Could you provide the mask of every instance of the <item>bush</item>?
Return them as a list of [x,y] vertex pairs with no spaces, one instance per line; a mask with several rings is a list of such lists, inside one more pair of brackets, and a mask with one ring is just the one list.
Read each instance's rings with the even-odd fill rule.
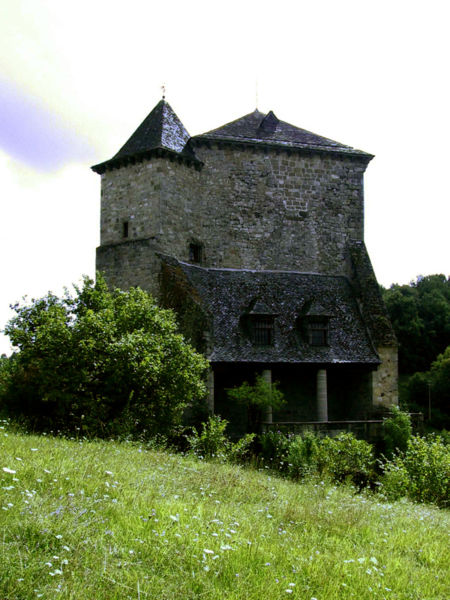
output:
[[325,437],[321,440],[319,451],[318,462],[320,471],[330,475],[334,480],[339,481],[349,480],[358,485],[366,485],[373,473],[375,462],[372,445],[365,441],[355,438],[353,434],[349,433],[341,433],[336,438]]
[[301,436],[295,436],[290,441],[287,454],[288,470],[289,476],[295,479],[303,478],[317,473],[318,469],[318,458],[320,441],[314,433],[310,432],[306,432]]
[[419,436],[412,436],[408,442],[406,451],[396,454],[391,460],[387,460],[381,465],[383,472],[381,483],[381,488],[388,498],[395,499],[406,496],[415,501],[434,503],[442,507],[450,506],[450,447],[438,436],[431,436],[427,438]]
[[141,435],[148,438],[156,434],[168,434],[181,420],[184,408],[197,398],[203,398],[206,392],[203,378],[208,361],[195,352],[178,332],[174,314],[170,311],[161,309],[147,293],[139,289],[109,291],[103,279],[99,275],[96,282],[85,277],[82,288],[75,287],[76,295],[60,298],[50,294],[27,305],[14,307],[16,314],[7,325],[5,330],[17,352],[0,365],[0,406],[13,418],[26,421],[30,428],[38,430],[56,430],[98,437]]
[[390,459],[396,451],[405,451],[412,434],[411,420],[409,414],[401,410],[396,406],[391,407],[392,416],[391,416],[383,421],[382,433],[384,450],[384,454]]
[[236,443],[232,443],[225,434],[225,430],[228,424],[227,420],[223,419],[218,415],[214,415],[209,417],[207,422],[202,423],[202,430],[200,434],[194,429],[192,435],[187,437],[190,448],[196,455],[202,458],[216,458],[233,462],[242,462],[247,459],[250,453],[250,448],[255,436],[254,434],[247,434]]
[[271,430],[264,433],[259,436],[259,441],[261,449],[261,455],[265,462],[270,463],[275,468],[276,468],[282,471],[287,464],[287,457],[291,438],[279,431],[273,431]]

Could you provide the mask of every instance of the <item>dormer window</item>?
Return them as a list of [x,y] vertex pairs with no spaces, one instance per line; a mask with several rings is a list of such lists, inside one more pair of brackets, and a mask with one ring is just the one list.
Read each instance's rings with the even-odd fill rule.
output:
[[249,338],[254,345],[261,346],[271,346],[274,344],[275,330],[275,318],[277,315],[272,312],[270,307],[259,299],[254,299],[241,317],[241,329],[245,336]]
[[274,337],[274,317],[269,315],[252,315],[251,318],[252,338],[255,345],[266,346],[273,345]]
[[189,262],[196,264],[201,264],[203,260],[203,245],[199,243],[195,243],[193,242],[189,244]]
[[307,327],[308,343],[312,346],[328,346],[328,317],[312,317],[308,319]]

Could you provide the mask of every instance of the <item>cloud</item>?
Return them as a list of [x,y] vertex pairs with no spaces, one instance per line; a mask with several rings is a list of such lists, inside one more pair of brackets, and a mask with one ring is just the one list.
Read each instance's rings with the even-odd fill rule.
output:
[[46,172],[55,171],[72,162],[87,161],[95,156],[95,151],[83,136],[75,131],[59,117],[46,108],[38,98],[32,96],[25,91],[6,79],[0,79],[0,112],[1,116],[0,135],[0,146],[13,158],[30,166],[37,170]]

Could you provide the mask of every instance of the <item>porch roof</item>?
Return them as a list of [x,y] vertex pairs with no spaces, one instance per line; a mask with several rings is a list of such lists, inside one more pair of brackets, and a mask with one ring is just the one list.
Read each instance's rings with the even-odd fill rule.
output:
[[[170,257],[163,257],[166,268],[164,277],[172,278],[172,286],[182,286],[185,294],[204,312],[208,326],[208,357],[211,362],[289,363],[332,364],[342,363],[376,365],[380,363],[358,306],[356,295],[347,277],[288,271],[261,271],[233,269],[204,268],[181,262]],[[256,344],[245,327],[245,317],[252,314],[253,307],[259,304],[266,306],[265,314],[273,314],[273,336],[270,344]],[[308,320],[316,316],[323,319],[324,314],[328,324],[327,345],[312,345],[305,330]],[[173,306],[178,312],[183,311],[183,305]],[[170,301],[172,293],[168,292],[165,297]]]

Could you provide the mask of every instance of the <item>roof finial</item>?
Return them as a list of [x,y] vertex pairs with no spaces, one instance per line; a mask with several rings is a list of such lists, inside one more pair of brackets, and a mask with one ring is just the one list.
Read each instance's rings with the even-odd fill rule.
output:
[[258,80],[256,77],[255,84],[255,93],[256,99],[255,97],[256,103],[256,111],[258,108]]
[[166,88],[165,84],[162,84],[161,88],[162,92],[162,99],[165,100]]

